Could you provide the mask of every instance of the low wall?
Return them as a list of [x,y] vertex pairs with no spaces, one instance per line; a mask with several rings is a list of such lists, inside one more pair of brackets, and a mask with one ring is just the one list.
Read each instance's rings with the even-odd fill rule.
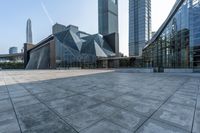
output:
[[153,71],[154,73],[153,68],[126,68],[124,69],[115,69],[116,72],[120,72],[129,73],[153,73]]
[[[152,68],[123,68],[125,69],[121,68],[123,69],[115,69],[116,72],[132,73],[154,73],[154,69]],[[183,69],[179,68],[181,69],[177,68],[179,69],[164,69],[164,73],[192,73],[195,71],[192,69]]]
[[167,73],[193,73],[193,69],[164,69],[164,72]]

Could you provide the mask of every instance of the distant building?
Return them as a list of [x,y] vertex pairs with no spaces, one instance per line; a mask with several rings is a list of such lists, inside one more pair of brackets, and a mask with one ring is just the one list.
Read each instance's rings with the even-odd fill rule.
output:
[[87,66],[94,67],[98,58],[106,57],[112,57],[116,56],[115,51],[116,36],[113,36],[113,34],[106,35],[96,34],[92,35],[81,31],[79,31],[78,27],[72,25],[66,26],[58,24],[54,24],[52,32],[53,34],[43,40],[36,45],[28,44],[29,43],[24,44],[24,59],[25,65],[27,69],[52,69],[59,68],[80,67]]
[[23,62],[24,61],[23,56],[25,54],[21,53],[17,53],[15,54],[0,54],[0,63],[11,62]]
[[14,54],[18,53],[18,48],[16,47],[10,47],[9,50],[9,54]]
[[26,43],[32,44],[33,43],[32,38],[32,26],[31,21],[29,18],[27,21],[26,34]]
[[118,19],[118,0],[98,0],[98,22],[99,34],[104,35],[112,34],[113,37],[116,38],[117,43],[115,43],[115,48],[114,52],[116,53],[116,56],[119,56],[119,42]]
[[151,37],[151,0],[129,0],[129,56],[142,56],[142,50],[144,47],[147,41],[149,41]]

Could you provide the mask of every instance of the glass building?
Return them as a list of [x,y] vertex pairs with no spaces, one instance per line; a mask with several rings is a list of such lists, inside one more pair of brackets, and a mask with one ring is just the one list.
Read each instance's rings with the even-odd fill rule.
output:
[[142,56],[142,50],[144,47],[147,41],[149,41],[151,37],[151,0],[129,0],[129,56]]
[[98,12],[99,16],[98,20],[99,26],[99,33],[103,35],[105,35],[110,34],[116,32],[114,33],[118,33],[118,0],[98,0]]
[[146,67],[163,68],[192,68],[195,70],[199,70],[200,68],[200,0],[180,0],[175,3],[175,4],[168,17],[166,20],[153,37],[148,43],[145,47],[143,51],[143,56],[145,64]]
[[79,30],[78,27],[72,25],[66,26],[58,24],[56,24],[52,27],[53,31],[52,35],[51,35],[40,42],[37,45],[25,44],[24,49],[25,47],[25,58],[24,56],[26,69],[47,69],[64,68],[77,67],[86,68],[84,67],[91,68],[95,68],[95,67],[97,59],[98,58],[106,57],[104,58],[116,56],[115,51],[114,53],[115,47],[115,36],[111,35],[104,36],[100,34],[96,34],[92,35]]
[[[111,47],[115,48],[113,50],[117,57],[118,55],[119,57],[119,39],[118,22],[118,0],[98,0],[98,22],[99,34],[104,35],[102,36],[112,36],[112,38],[115,38],[115,42],[110,42],[115,45]],[[108,37],[104,37],[106,38]],[[108,38],[107,40],[109,40]]]

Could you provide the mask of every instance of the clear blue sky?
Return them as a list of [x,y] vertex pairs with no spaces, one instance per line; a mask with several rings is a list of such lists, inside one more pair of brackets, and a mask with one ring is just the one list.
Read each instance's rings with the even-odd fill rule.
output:
[[[51,34],[51,29],[52,23],[52,19],[54,23],[58,22],[67,26],[67,25],[71,24],[79,26],[80,30],[85,31],[92,34],[98,32],[98,27],[97,0],[2,0],[0,3],[0,19],[1,17],[0,26],[0,54],[8,53],[9,47],[13,46],[17,46],[19,50],[22,48],[26,38],[25,34],[26,28],[26,22],[28,18],[31,18],[32,22],[33,38],[34,44]],[[119,0],[119,6],[120,40],[120,51],[128,55],[128,0]],[[152,0],[152,4],[153,30],[157,30],[158,28],[167,16],[175,0]],[[162,9],[162,14],[158,13]]]

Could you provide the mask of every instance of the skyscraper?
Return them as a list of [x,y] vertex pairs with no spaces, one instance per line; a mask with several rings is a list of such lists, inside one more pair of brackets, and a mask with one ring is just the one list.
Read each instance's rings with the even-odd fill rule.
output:
[[151,0],[129,0],[129,56],[141,56],[142,54],[142,50],[144,47],[146,42],[150,40],[151,36]]
[[26,43],[28,43],[32,44],[33,43],[32,40],[32,28],[31,21],[29,18],[27,21],[26,34]]
[[110,42],[115,45],[112,45],[111,47],[117,56],[119,56],[119,40],[118,23],[118,0],[98,0],[98,15],[99,33],[103,35],[107,42]]
[[118,33],[118,0],[98,0],[98,11],[99,17],[98,21],[99,25],[99,33],[103,35],[105,35],[110,34],[116,32],[114,33]]

